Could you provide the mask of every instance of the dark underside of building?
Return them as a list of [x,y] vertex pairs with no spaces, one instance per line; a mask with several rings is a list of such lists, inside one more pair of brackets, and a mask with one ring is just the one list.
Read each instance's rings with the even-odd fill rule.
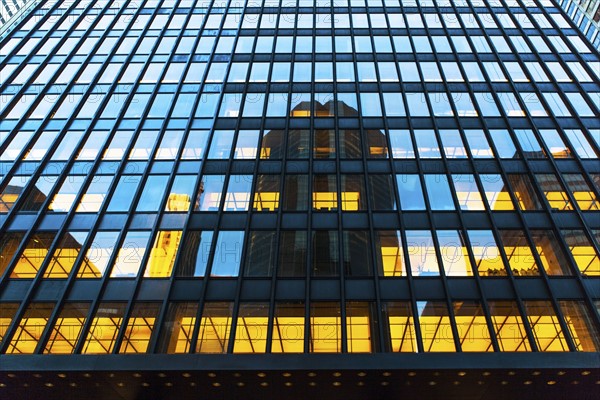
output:
[[600,361],[597,354],[463,354],[459,357],[453,354],[424,354],[417,355],[381,354],[377,355],[232,355],[223,356],[197,355],[70,356],[2,356],[3,370],[0,376],[2,399],[55,399],[239,399],[327,398],[336,399],[462,399],[466,400],[493,399],[597,399],[600,392]]

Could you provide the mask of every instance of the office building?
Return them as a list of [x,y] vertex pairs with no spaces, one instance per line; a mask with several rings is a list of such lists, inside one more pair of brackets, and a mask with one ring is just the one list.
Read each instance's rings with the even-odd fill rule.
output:
[[82,1],[48,0],[31,7],[22,20],[9,27],[0,45],[0,397],[14,398],[22,393],[43,398],[176,398],[299,397],[364,398],[435,397],[469,399],[518,397],[593,398],[600,388],[600,202],[600,54],[556,2],[548,0],[390,0],[288,1],[102,0]]

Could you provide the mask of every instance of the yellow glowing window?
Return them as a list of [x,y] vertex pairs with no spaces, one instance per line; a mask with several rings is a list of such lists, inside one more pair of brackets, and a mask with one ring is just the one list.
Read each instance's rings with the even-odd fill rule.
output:
[[419,322],[423,344],[424,352],[452,352],[456,351],[452,329],[447,307],[443,302],[426,301],[421,301],[417,303],[417,308],[419,312]]
[[160,307],[156,304],[137,304],[134,307],[131,315],[127,323],[124,336],[120,348],[120,353],[143,353],[147,352],[148,347],[158,314]]
[[228,350],[228,345],[232,321],[232,313],[233,303],[207,303],[204,307],[204,311],[200,323],[200,327],[196,351],[199,353],[226,353]]
[[254,196],[253,210],[258,211],[276,211],[279,205],[280,193],[278,192],[257,192]]
[[389,326],[391,352],[417,352],[417,344],[414,320],[409,302],[395,302],[384,305],[384,315],[387,315]]
[[313,209],[318,210],[324,211],[328,211],[337,210],[337,192],[313,192]]
[[304,327],[305,321],[304,314],[305,312],[303,303],[286,303],[276,305],[272,336],[271,351],[274,353],[302,353],[304,350]]
[[61,354],[68,354],[72,353],[78,341],[89,310],[89,304],[66,304],[61,312],[54,325],[45,348],[44,353]]
[[400,231],[380,231],[377,236],[378,242],[377,241],[378,265],[380,275],[387,276],[401,276],[405,275],[405,271],[404,258],[400,234]]
[[571,193],[581,210],[587,211],[590,210],[600,210],[600,204],[597,197],[593,192],[589,191],[576,191]]
[[310,352],[319,353],[337,353],[341,352],[341,321],[339,305],[324,303],[313,303],[311,307],[310,325],[311,329],[310,335]]
[[67,232],[63,237],[54,251],[50,260],[50,262],[44,273],[44,278],[68,278],[76,259],[80,252],[83,244],[89,232]]
[[0,310],[0,342],[2,341],[18,309],[19,305],[18,303],[1,303]]
[[233,353],[264,353],[266,349],[266,345],[268,322],[268,304],[241,304],[237,322]]
[[454,302],[454,311],[456,327],[458,332],[461,347],[462,351],[469,352],[489,352],[494,350],[492,344],[489,331],[486,320],[480,305],[476,302],[468,301],[463,302]]
[[531,351],[531,349],[527,336],[523,321],[515,303],[510,301],[490,301],[489,306],[492,322],[497,340],[501,351],[511,352],[522,351]]
[[102,303],[99,307],[93,319],[82,350],[83,354],[111,354],[114,348],[116,339],[120,329],[125,309],[125,304],[109,303]]
[[159,352],[172,354],[175,353],[188,353],[191,348],[191,341],[196,320],[197,308],[197,303],[171,303],[167,315],[166,315],[161,338],[159,342]]
[[347,211],[356,211],[361,208],[360,204],[361,200],[360,193],[358,192],[341,192],[342,200],[342,210]]
[[24,236],[24,232],[8,232],[1,236],[0,237],[0,276],[2,276],[7,268],[8,268],[11,261],[17,251],[20,244]]
[[176,255],[180,244],[182,232],[180,231],[159,231],[154,242],[148,261],[145,272],[145,277],[169,277],[173,269]]
[[50,303],[31,303],[18,324],[18,325],[6,351],[7,354],[30,354],[34,353],[41,336],[50,317],[54,304]]
[[565,230],[561,233],[568,246],[578,268],[584,276],[600,276],[600,259],[596,251],[583,231],[579,230]]
[[294,117],[310,117],[310,114],[311,116],[310,110],[292,110],[291,112],[291,116]]
[[481,175],[480,177],[486,199],[491,210],[514,210],[514,206],[507,188],[500,175]]
[[37,233],[32,236],[11,273],[11,278],[28,278],[30,279],[35,277],[43,262],[47,255],[53,241],[57,233]]
[[347,344],[348,352],[354,353],[367,352],[372,352],[370,324],[370,309],[368,303],[360,303],[354,302],[352,303],[347,303],[346,312],[346,322]]
[[443,265],[447,276],[472,276],[473,274],[466,245],[465,245],[462,233],[455,231],[438,230],[436,232],[438,239],[440,255],[441,255]]
[[557,351],[562,352],[569,351],[568,345],[565,338],[557,316],[554,311],[550,302],[544,301],[528,301],[524,302],[528,319],[539,351]]
[[191,201],[189,194],[182,194],[172,193],[169,194],[165,208],[165,211],[174,212],[184,212],[188,211]]

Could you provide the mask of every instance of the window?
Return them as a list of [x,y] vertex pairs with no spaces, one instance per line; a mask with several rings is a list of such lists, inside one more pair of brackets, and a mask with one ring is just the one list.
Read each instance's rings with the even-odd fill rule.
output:
[[235,337],[233,351],[235,353],[264,353],[266,350],[266,344],[269,315],[269,307],[268,303],[242,303],[239,307],[236,323]]
[[417,301],[417,308],[419,315],[419,325],[420,325],[424,351],[427,352],[452,352],[456,351],[453,332],[451,328],[451,321],[447,305],[443,302],[439,301]]
[[340,307],[339,303],[317,302],[313,302],[310,307],[310,328],[309,351],[312,353],[340,353],[342,349],[342,339],[341,322]]
[[247,254],[245,264],[245,276],[271,276],[276,263],[276,255],[275,251],[277,245],[275,232],[267,231],[252,231],[248,237],[247,250]]
[[400,174],[396,176],[399,192],[401,210],[425,210],[425,204],[419,175],[413,174]]

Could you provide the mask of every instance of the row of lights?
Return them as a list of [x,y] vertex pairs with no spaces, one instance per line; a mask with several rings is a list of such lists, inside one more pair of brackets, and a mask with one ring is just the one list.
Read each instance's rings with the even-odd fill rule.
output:
[[[216,388],[223,386],[220,382],[214,381],[211,385]],[[555,380],[549,380],[545,383],[551,386],[559,383]],[[338,381],[334,381],[331,386],[338,387],[342,386],[342,382]],[[256,374],[260,378],[266,378],[268,374],[260,372]],[[342,376],[342,372],[333,372],[332,376],[337,378]],[[588,376],[592,372],[587,370],[581,372],[581,376]],[[282,372],[282,376],[288,378],[293,375],[289,372]],[[238,381],[235,386],[242,387],[247,386],[244,382]],[[211,372],[206,375],[213,379],[217,377],[216,373]],[[363,377],[367,376],[367,372],[358,372],[356,376]],[[47,382],[43,385],[50,388],[55,386],[52,382]],[[262,387],[268,387],[269,383],[264,381],[258,384]],[[186,372],[181,375],[186,378],[191,378],[192,374]],[[289,387],[293,386],[293,382],[285,381],[284,386]],[[467,372],[461,371],[456,374],[461,377],[466,376]],[[67,374],[60,373],[56,375],[63,379],[67,378]],[[381,381],[380,386],[387,386],[391,383],[387,381]],[[428,386],[435,386],[439,383],[435,381],[429,381]],[[310,372],[306,374],[310,377],[316,377],[318,373]],[[533,384],[532,380],[525,380],[522,384],[527,385]],[[389,372],[383,372],[381,376],[388,377],[393,374]],[[311,381],[307,384],[312,387],[317,386],[317,382]],[[164,387],[174,387],[173,383],[165,382]],[[413,371],[407,373],[408,376],[413,377],[418,374]],[[530,374],[536,376],[542,375],[540,371],[535,371]],[[515,376],[516,372],[510,370],[507,374],[510,376]],[[358,386],[365,386],[365,382],[360,381],[355,384]],[[143,374],[135,373],[132,375],[137,378],[141,378]],[[142,382],[141,387],[149,387],[150,383]],[[491,376],[490,372],[487,371],[480,374],[484,376]],[[570,383],[577,386],[580,382],[578,380],[574,380]],[[10,373],[6,375],[10,378],[15,378],[16,374]],[[164,372],[157,375],[162,378],[168,377]],[[117,387],[124,387],[126,383],[118,382]],[[564,371],[559,371],[557,375],[562,376],[567,373]],[[0,389],[9,386],[4,383],[0,383]],[[508,385],[509,381],[503,380],[500,385]],[[77,387],[76,382],[72,382],[68,385],[72,387]],[[32,375],[36,378],[40,378],[43,376],[37,373]],[[485,385],[484,381],[478,380],[477,385]],[[238,378],[242,376],[239,372],[232,375]],[[462,383],[457,380],[452,383],[457,386]],[[197,386],[197,382],[190,382],[191,387]],[[90,378],[92,374],[86,373],[82,376]],[[440,372],[434,372],[433,376],[439,376]],[[114,378],[116,375],[112,372],[109,377]],[[594,383],[600,386],[600,379]],[[412,385],[410,381],[407,381],[406,386]],[[22,387],[29,387],[29,384],[25,383]]]
[[[263,372],[259,372],[255,375],[260,378],[267,378],[267,373]],[[410,371],[405,374],[410,377],[416,377],[418,372]],[[292,377],[292,372],[282,372],[280,376],[287,377]],[[581,372],[581,376],[587,376],[592,373],[588,369]],[[381,373],[382,376],[387,377],[393,376],[391,372],[386,371]],[[463,377],[469,374],[465,371],[459,371],[456,375]],[[343,372],[334,372],[330,374],[334,377],[341,377]],[[218,373],[210,372],[206,375],[211,378],[216,378]],[[367,372],[361,372],[363,371],[355,373],[359,377],[363,377],[367,376]],[[185,372],[181,374],[185,378],[191,378],[192,374],[188,372]],[[540,371],[532,371],[530,375],[539,376],[543,373]],[[315,372],[308,372],[307,377],[315,377],[319,374]],[[58,372],[57,377],[65,379],[67,374]],[[490,371],[485,371],[480,374],[487,377],[492,375]],[[12,373],[5,375],[9,378],[16,378],[18,374]],[[140,378],[144,376],[140,373],[133,373],[132,376],[136,378]],[[512,376],[516,376],[517,372],[508,370],[507,375]],[[166,378],[167,374],[161,372],[156,375],[161,378]],[[35,373],[31,375],[36,378],[42,378],[43,375],[39,373]],[[82,377],[91,378],[92,374],[83,372]],[[568,372],[564,371],[558,371],[557,376],[563,376]],[[242,377],[241,373],[237,372],[232,374],[233,377]],[[107,375],[111,378],[115,378],[117,376],[114,372]],[[440,372],[433,372],[433,376],[441,376]]]
[[[338,387],[342,386],[342,382],[334,381],[331,386]],[[55,383],[47,382],[43,385],[50,388],[55,387]],[[550,380],[545,383],[551,386],[557,384],[558,382],[554,380]],[[222,386],[222,384],[218,382],[213,382],[211,386],[218,388]],[[264,387],[268,387],[269,383],[264,381],[259,383],[259,386]],[[247,386],[244,382],[237,382],[235,386],[242,387]],[[530,380],[525,380],[522,385],[530,385],[534,382]],[[438,382],[434,381],[429,381],[428,386],[436,386]],[[387,386],[391,383],[387,381],[383,381],[379,384],[382,386]],[[141,387],[150,387],[150,383],[145,382],[141,383]],[[312,381],[307,384],[312,387],[318,386],[316,382]],[[174,387],[173,383],[167,382],[163,385],[166,387]],[[581,383],[577,379],[570,382],[573,385],[577,385]],[[285,382],[284,386],[289,387],[293,386],[293,382]],[[78,387],[77,383],[73,382],[69,383],[69,387]],[[355,386],[365,386],[365,382],[359,381]],[[117,383],[117,387],[124,387],[126,383],[121,382]],[[190,382],[189,386],[193,387],[197,386],[197,382]],[[506,380],[499,382],[503,385],[507,385],[510,383]],[[0,388],[8,387],[8,385],[4,383],[0,383]],[[462,383],[454,380],[453,385],[457,386]],[[482,385],[486,383],[482,381],[478,381],[477,384]],[[29,387],[29,383],[24,383],[22,387]],[[600,386],[600,379],[594,383]],[[411,385],[410,380],[405,385],[410,386]]]

